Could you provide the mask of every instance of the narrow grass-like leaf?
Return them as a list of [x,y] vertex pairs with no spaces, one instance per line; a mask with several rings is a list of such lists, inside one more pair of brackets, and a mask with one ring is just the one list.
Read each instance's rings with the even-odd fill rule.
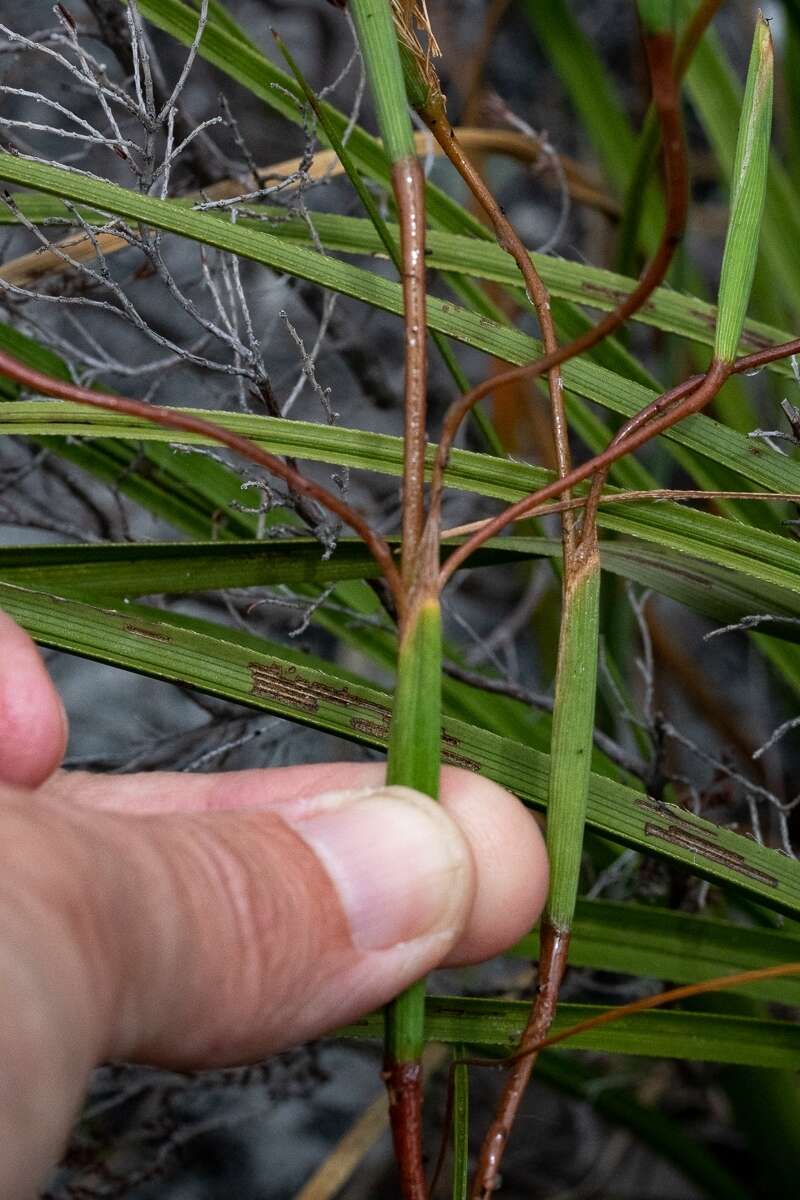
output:
[[[441,688],[442,666],[441,613],[438,601],[430,598],[405,623],[398,650],[396,682],[392,704],[388,745],[387,784],[410,787],[433,798],[438,798],[441,760]],[[421,980],[409,987],[386,1007],[385,1070],[392,1104],[398,1106],[398,1114],[402,1119],[404,1088],[415,1094],[407,1097],[408,1104],[415,1103],[419,1092],[419,1079],[409,1077],[409,1068],[413,1066],[417,1072],[424,1044],[425,981]],[[408,1144],[404,1152],[410,1153],[414,1148]],[[396,1140],[403,1131],[395,1128]]]
[[478,1157],[475,1194],[488,1195],[495,1185],[504,1153],[543,1040],[548,1037],[557,1010],[562,979],[566,971],[583,851],[593,735],[599,641],[599,600],[601,573],[594,520],[584,528],[564,528],[564,573],[550,755],[546,836],[550,873],[548,894],[542,918],[537,984],[527,1022],[506,1077]]
[[[268,644],[261,639],[180,614],[131,605],[116,611],[0,582],[0,607],[11,615],[40,643],[161,679],[176,681],[254,708],[269,711],[367,745],[386,747],[392,700],[387,693],[355,681],[352,675],[330,664],[305,665],[309,660],[299,652]],[[800,864],[735,833],[714,825],[677,806],[652,799],[607,777],[591,774],[586,824],[609,839],[684,865],[698,875],[750,895],[765,907],[794,916],[800,915]],[[443,720],[442,761],[476,771],[512,790],[533,807],[546,810],[550,757],[526,746],[451,717]]]
[[[301,247],[288,245],[273,235],[228,224],[215,217],[84,177],[74,172],[28,161],[0,152],[0,177],[87,203],[96,203],[111,212],[180,234],[313,281],[400,315],[403,311],[402,293],[397,284]],[[728,466],[757,483],[782,491],[800,491],[800,465],[699,413],[669,429],[664,436]],[[539,356],[541,349],[539,342],[514,329],[503,327],[458,307],[430,297],[428,301],[428,326],[513,364],[523,364]],[[653,391],[620,377],[590,361],[572,360],[563,366],[564,386],[614,411],[630,417],[654,399]]]
[[[339,537],[335,554],[323,559],[318,541],[303,536],[272,542],[230,538],[231,530],[219,522],[221,540],[214,542],[0,546],[0,578],[8,582],[91,600],[132,598],[154,594],[184,595],[226,587],[248,588],[274,583],[295,585],[378,578],[378,567],[361,542]],[[759,578],[757,561],[743,553],[737,557],[737,571],[677,553],[654,543],[651,549],[622,539],[600,544],[602,569],[661,593],[722,624],[733,624],[756,612],[788,619],[772,627],[774,636],[791,641],[800,640],[800,563],[796,569],[794,591]],[[553,539],[510,537],[487,543],[466,563],[466,570],[561,556],[561,543]],[[195,513],[190,496],[178,510],[162,502],[163,494],[152,485],[156,496],[131,494],[191,534],[197,526],[206,534],[213,520],[199,494]],[[118,472],[127,470],[134,453],[84,464],[81,453],[91,453],[91,447],[64,446],[66,457],[113,483]],[[149,461],[145,486],[159,466]],[[442,558],[446,557],[454,541],[444,543]]]
[[248,540],[196,543],[158,543],[0,547],[0,578],[25,586],[38,586],[56,594],[78,596],[91,600],[131,598],[155,594],[181,595],[217,589],[257,587],[272,584],[296,585],[378,577],[378,570],[361,541],[340,538],[335,553],[323,558],[323,548],[317,540],[301,536],[274,541]]
[[379,127],[385,149],[392,164],[415,155],[413,133],[407,105],[404,77],[391,9],[391,0],[350,0],[349,6],[357,32],[359,44],[376,107]]
[[[734,148],[737,143],[737,122],[742,103],[740,86],[718,36],[711,28],[698,46],[686,77],[688,93],[724,175],[732,182],[734,169]],[[796,190],[774,152],[770,155],[764,219],[760,235],[765,271],[763,276],[774,293],[783,297],[794,311],[800,303],[800,207]],[[688,0],[683,0],[683,13],[690,11]]]
[[424,603],[404,634],[398,650],[397,678],[394,695],[392,728],[388,748],[387,782],[411,787],[433,797],[438,796],[440,763],[439,756],[441,713],[441,614],[438,602],[431,600]]
[[571,927],[583,850],[583,835],[590,768],[594,720],[599,628],[600,562],[598,553],[592,547],[585,560],[578,558],[566,580],[559,646],[551,747],[551,772],[548,795],[547,845],[550,864],[550,886],[544,920],[560,933],[567,933]]
[[765,201],[772,113],[773,81],[773,46],[768,23],[759,15],[753,42],[741,115],[734,163],[729,221],[722,264],[718,301],[719,309],[714,351],[715,358],[731,363],[736,355],[747,309],[758,255],[759,236]]
[[[579,1049],[660,1058],[731,1063],[778,1069],[800,1068],[800,1025],[793,1021],[764,1020],[698,1012],[653,1010],[621,1018],[617,1022],[581,1033],[563,1044],[565,1049]],[[432,996],[426,1004],[426,1039],[448,1044],[466,1042],[477,1048],[499,1048],[510,1052],[518,1042],[529,1008],[525,1002]],[[609,1011],[597,1006],[563,1003],[553,1024],[554,1035],[581,1021]],[[366,1039],[380,1038],[383,1018],[375,1014],[336,1032],[338,1036]]]
[[[552,297],[607,312],[619,305],[637,284],[634,279],[599,267],[532,252],[532,261]],[[507,254],[496,244],[450,232],[429,229],[426,244],[428,266],[455,274],[491,280],[513,288],[518,280],[517,268]],[[661,287],[630,319],[689,339],[701,345],[713,345],[717,320],[717,306],[677,290]],[[363,218],[314,211],[313,220],[315,232],[326,249],[357,255],[381,255],[385,244],[382,234]],[[748,319],[744,326],[739,348],[742,354],[790,341],[792,334],[763,322]],[[35,223],[70,216],[61,202],[51,196],[22,193],[14,199],[26,218]],[[288,219],[276,208],[273,214],[282,220],[269,230],[274,237],[310,247],[313,243],[306,220]],[[625,368],[621,370],[622,357],[604,364],[617,373],[652,387],[652,378],[629,354],[624,354]],[[776,359],[766,369],[789,376],[792,370],[786,362]],[[102,224],[105,220],[94,210],[83,208],[80,214],[90,223]],[[380,221],[388,236],[395,240],[400,235],[396,223]],[[13,224],[17,220],[12,212],[0,209],[0,224]],[[585,325],[570,328],[570,337],[582,331]],[[577,308],[570,308],[570,322],[576,319]],[[259,211],[269,214],[273,211],[267,205]],[[246,227],[249,218],[242,216],[239,222]],[[186,202],[174,200],[170,203],[186,206]]]
[[[469,1071],[465,1064],[459,1061],[453,1070],[452,1129],[453,1162],[452,1177],[452,1200],[467,1200],[469,1185]],[[454,1053],[457,1060],[467,1057],[468,1049],[463,1045],[456,1045]]]
[[[639,502],[600,508],[598,524],[604,528],[651,542],[781,588],[797,591],[798,561],[795,542],[790,538],[669,503]],[[370,432],[262,417],[216,413],[217,422],[262,444],[274,453],[400,475],[402,467],[402,446],[399,438]],[[61,402],[20,401],[0,404],[0,434],[67,437],[122,438],[150,443],[170,443],[175,435],[154,425]],[[534,491],[552,477],[537,467],[458,450],[452,452],[446,485],[496,499],[513,501]],[[800,467],[786,457],[767,451],[778,467],[787,470],[780,482],[789,490],[800,490]],[[182,444],[202,444],[202,439],[181,434]],[[760,456],[760,444],[751,444],[751,453]],[[435,451],[430,446],[426,460],[430,467]]]
[[[726,920],[714,919],[628,902],[578,899],[569,958],[573,965],[681,983],[688,983],[800,960],[800,938],[796,930],[788,931],[749,927]],[[793,1006],[800,1005],[800,977],[788,976],[741,985],[735,993]],[[531,961],[538,957],[539,931],[535,931],[515,946],[513,953]]]

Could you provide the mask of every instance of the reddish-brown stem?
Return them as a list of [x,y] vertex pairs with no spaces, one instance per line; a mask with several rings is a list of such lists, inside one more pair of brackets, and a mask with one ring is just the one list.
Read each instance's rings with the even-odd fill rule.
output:
[[[696,375],[691,377],[678,386],[663,394],[632,417],[619,429],[610,443],[609,448],[615,446],[646,425],[657,415],[696,389],[703,380],[704,376]],[[777,359],[800,352],[800,338],[776,347],[771,347],[737,359],[730,370],[729,374],[740,374],[750,370],[755,370]],[[584,531],[594,523],[609,469],[597,470],[586,504],[583,525]]]
[[[481,522],[474,535],[451,556],[442,572],[442,586],[456,569],[482,544],[512,522],[535,512],[541,504],[598,472],[666,430],[690,414],[699,411],[712,400],[729,375],[746,373],[760,369],[777,360],[800,353],[800,337],[740,357],[732,364],[713,364],[715,379],[707,388],[706,384],[712,373],[711,367],[707,376],[695,375],[658,397],[627,422],[632,431],[622,440],[617,436],[603,452],[573,471],[563,480],[556,480],[510,506],[494,518]],[[647,424],[651,420],[671,404],[676,408],[656,423]],[[699,384],[705,385],[701,393]]]
[[452,404],[445,415],[432,482],[431,503],[438,503],[443,474],[454,439],[462,421],[474,405],[495,389],[525,379],[534,379],[566,361],[588,351],[616,330],[640,308],[662,281],[684,231],[688,206],[688,168],[679,101],[679,94],[673,71],[673,38],[667,34],[658,34],[644,38],[651,72],[653,98],[659,117],[664,157],[667,201],[666,220],[658,248],[636,286],[616,308],[578,338],[552,353],[546,353],[537,360],[495,376],[472,389]]
[[[693,500],[710,502],[716,500],[764,501],[800,503],[800,493],[792,492],[719,490],[711,489],[673,489],[665,488],[629,490],[607,493],[600,497],[600,504],[605,505],[667,501],[681,502]],[[583,496],[566,501],[544,504],[528,513],[529,518],[558,514],[568,510],[576,511],[586,506],[589,496]],[[442,540],[463,537],[485,527],[490,517],[463,525],[442,530]]]
[[[616,446],[641,429],[646,427],[650,421],[696,389],[703,380],[703,376],[694,376],[663,394],[642,409],[622,425],[609,443],[609,448]],[[597,471],[593,478],[585,509],[581,534],[585,534],[595,526],[598,509],[610,467],[606,467]]]
[[[440,587],[444,585],[465,560],[487,540],[501,532],[505,526],[527,515],[541,504],[581,482],[644,444],[652,438],[664,432],[689,415],[700,410],[712,400],[732,371],[730,364],[713,362],[707,374],[689,395],[677,403],[673,409],[640,428],[623,441],[609,447],[580,467],[574,468],[563,479],[557,479],[505,509],[458,547],[443,566],[440,573]],[[682,385],[677,391],[685,392],[686,385]]]
[[422,1140],[422,1107],[421,1103],[422,1069],[419,1062],[397,1062],[385,1065],[382,1074],[388,1092],[390,1124],[396,1161],[400,1175],[401,1194],[405,1200],[428,1200],[428,1190],[423,1167],[421,1150]]
[[587,1019],[545,1039],[537,1046],[537,1050],[558,1044],[579,1034],[618,1021],[624,1017],[704,994],[729,988],[735,988],[758,981],[800,973],[800,963],[796,962],[724,976],[667,990],[654,996],[649,996],[611,1010],[596,1017]]
[[[651,103],[647,112],[633,170],[627,186],[627,198],[623,211],[621,240],[624,247],[621,260],[623,267],[629,255],[633,254],[637,241],[644,200],[651,174],[658,152],[660,131],[655,120],[655,107]],[[676,84],[683,79],[699,42],[720,6],[721,0],[702,0],[686,26],[675,55],[674,72]]]
[[484,1067],[496,1070],[508,1068],[524,1058],[596,1028],[611,1024],[623,1018],[701,995],[740,987],[765,980],[800,974],[800,962],[790,962],[718,977],[692,984],[682,985],[617,1007],[577,1023],[558,1033],[545,1038],[523,1050],[503,1059],[487,1058],[466,1058],[454,1059],[450,1065],[450,1074],[458,1066]]
[[[399,669],[402,665],[404,641],[415,622],[414,617],[422,596],[435,594],[438,571],[439,514],[429,514],[426,522],[425,477],[427,381],[427,347],[424,176],[417,158],[410,156],[393,163],[391,175],[400,226],[400,246],[405,338],[403,477],[401,570],[402,599],[398,606],[400,622]],[[388,1023],[384,1069],[395,1154],[401,1177],[401,1189],[404,1200],[428,1200],[422,1153],[422,1076],[419,1061],[405,1051],[397,1057],[397,1042]],[[396,782],[421,784],[408,764],[398,763],[397,756],[404,757],[404,751],[390,739],[389,776]],[[416,997],[413,1003],[424,1004],[424,996]],[[435,786],[428,794],[436,796]]]
[[120,413],[180,432],[196,434],[223,445],[282,479],[295,492],[312,499],[337,516],[362,539],[378,564],[397,604],[402,598],[400,577],[390,547],[383,537],[374,531],[362,517],[339,497],[313,481],[306,478],[276,456],[264,450],[254,441],[236,434],[213,422],[187,413],[123,397],[92,391],[50,376],[31,368],[7,353],[0,351],[0,374],[15,381],[26,389],[56,398],[107,411]]
[[482,1145],[471,1193],[472,1200],[489,1200],[497,1189],[500,1164],[516,1116],[536,1060],[535,1049],[547,1035],[555,1016],[561,982],[567,965],[570,936],[569,931],[560,931],[543,921],[540,938],[540,965],[536,998],[518,1050],[513,1059],[491,1124]]
[[769,346],[736,359],[732,369],[732,374],[739,374],[758,370],[779,359],[792,356],[800,353],[800,337],[774,346]]
[[391,177],[399,217],[405,338],[404,453],[401,573],[404,589],[411,587],[417,568],[417,553],[425,519],[425,469],[427,378],[427,343],[425,255],[424,177],[417,158],[408,158],[393,164]]
[[678,79],[682,79],[690,63],[696,49],[705,32],[721,5],[722,0],[702,0],[693,14],[681,38],[675,58],[675,74]]
[[[679,102],[679,91],[673,69],[674,42],[671,34],[655,34],[644,37],[651,77],[653,101],[659,117],[665,166],[667,211],[665,224],[657,251],[626,301],[573,344],[573,355],[584,352],[629,318],[662,281],[684,231],[688,208],[688,171]],[[546,914],[541,931],[538,991],[520,1045],[521,1056],[510,1068],[490,1127],[484,1139],[472,1189],[472,1200],[490,1200],[497,1186],[502,1158],[536,1060],[536,1053],[529,1052],[547,1036],[555,1016],[561,983],[567,963],[571,930],[565,922],[556,927]],[[566,605],[573,579],[579,576],[585,555],[597,563],[596,530],[590,496],[578,543],[564,539],[564,584]],[[630,436],[636,437],[637,418],[633,418]],[[562,470],[560,484],[570,474]],[[548,346],[543,361],[548,359]]]
[[[491,222],[499,245],[512,257],[522,276],[528,297],[536,312],[540,327],[546,356],[558,355],[559,350],[550,308],[550,298],[527,249],[495,198],[460,146],[454,130],[447,119],[443,101],[438,97],[432,101],[430,109],[421,111],[421,115],[445,154],[454,166]],[[553,438],[559,476],[565,475],[571,467],[568,428],[564,404],[562,380],[557,362],[548,371],[548,386],[551,405]],[[570,512],[564,519],[565,544],[572,539],[572,517]],[[438,503],[441,493],[433,486],[432,506]]]

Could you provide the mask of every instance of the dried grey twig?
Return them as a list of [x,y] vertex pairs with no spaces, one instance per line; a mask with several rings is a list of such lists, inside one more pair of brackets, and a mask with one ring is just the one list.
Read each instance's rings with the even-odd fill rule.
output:
[[[236,256],[200,252],[200,279],[190,287],[179,281],[168,261],[162,232],[112,219],[101,229],[91,224],[74,205],[64,205],[74,227],[94,244],[94,266],[72,259],[68,247],[53,244],[42,227],[28,221],[10,196],[4,198],[19,224],[44,248],[54,251],[83,285],[69,294],[53,294],[0,281],[7,303],[15,303],[18,316],[21,304],[43,302],[57,309],[75,307],[125,322],[168,354],[168,358],[152,365],[152,370],[186,367],[231,378],[237,390],[240,408],[262,403],[273,416],[280,413],[256,332],[256,321]],[[208,16],[208,0],[201,0],[195,36],[175,81],[168,86],[135,3],[127,6],[125,16],[128,49],[124,53],[120,21],[112,22],[115,55],[131,70],[130,90],[110,80],[101,62],[82,45],[81,32],[63,8],[56,11],[61,33],[48,40],[27,39],[2,25],[10,45],[26,52],[44,54],[82,85],[85,97],[94,98],[101,113],[96,125],[37,91],[6,87],[14,98],[49,106],[66,127],[55,132],[75,133],[69,123],[76,124],[87,151],[111,148],[130,171],[139,190],[168,196],[174,166],[209,128],[233,119],[226,101],[219,116],[199,123],[175,141],[181,120],[179,106]],[[112,232],[140,255],[178,310],[199,329],[200,340],[194,347],[163,332],[132,299],[127,282],[113,273],[98,241],[101,232]],[[243,190],[241,196],[199,203],[198,207],[223,207],[235,223],[242,205],[288,193],[295,211],[303,213],[302,191],[310,185],[308,170],[314,154],[309,131],[301,169],[269,186]],[[316,380],[315,366],[333,308],[333,299],[328,297],[314,348],[306,353],[300,334],[296,334],[301,357],[301,377],[285,405],[290,409],[308,379],[325,405],[327,420],[335,420],[326,391]],[[283,499],[320,538],[327,554],[335,547],[335,528],[307,498],[289,493]],[[125,369],[98,350],[99,343],[88,331],[79,337],[84,344],[79,382],[93,382],[108,369],[122,377]],[[108,31],[111,18],[107,3],[93,6],[99,24]],[[27,133],[51,129],[22,120]],[[246,142],[234,124],[234,141],[242,151]],[[252,169],[254,158],[246,153],[247,166]],[[111,133],[105,134],[99,124],[107,124]],[[75,350],[67,356],[74,364]]]

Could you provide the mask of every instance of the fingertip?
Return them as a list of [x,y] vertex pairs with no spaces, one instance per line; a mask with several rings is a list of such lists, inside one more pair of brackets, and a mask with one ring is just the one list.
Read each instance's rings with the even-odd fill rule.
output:
[[0,611],[0,777],[3,782],[26,788],[35,788],[45,781],[57,768],[65,752],[68,726],[63,705],[33,641],[10,617]]
[[512,793],[485,778],[457,768],[445,768],[442,774],[441,799],[444,806],[459,826],[471,847],[476,867],[475,893],[471,912],[463,933],[446,960],[449,965],[462,965],[482,961],[501,953],[530,931],[539,919],[546,900],[549,878],[548,861],[543,837],[535,818]]
[[474,902],[475,866],[468,839],[443,807],[411,788],[383,785],[318,796],[313,799],[311,813],[290,819],[286,813],[287,823],[313,849],[334,885],[348,920],[353,944],[361,951],[383,950],[428,937],[447,936],[453,941],[463,927]]

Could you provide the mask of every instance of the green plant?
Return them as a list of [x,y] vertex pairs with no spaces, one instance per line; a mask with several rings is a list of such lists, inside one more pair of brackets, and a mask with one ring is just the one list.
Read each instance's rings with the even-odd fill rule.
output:
[[[749,942],[744,965],[726,940],[743,895],[758,913],[798,917],[800,876],[795,860],[685,811],[677,784],[640,762],[653,728],[639,732],[639,757],[614,743],[609,697],[619,690],[621,641],[601,598],[602,569],[663,592],[726,624],[757,629],[752,641],[796,698],[800,673],[796,653],[800,584],[795,546],[779,519],[800,496],[797,461],[703,411],[740,375],[766,367],[778,378],[800,346],[778,327],[798,310],[798,276],[778,262],[780,239],[796,222],[790,181],[771,156],[772,42],[766,21],[758,19],[736,138],[709,117],[709,133],[723,147],[731,191],[717,307],[663,286],[684,232],[690,202],[679,83],[686,70],[700,110],[720,51],[702,35],[718,5],[638,4],[654,104],[639,145],[604,87],[606,114],[591,119],[585,86],[602,69],[579,39],[569,53],[554,22],[564,5],[521,4],[563,75],[616,193],[624,198],[622,261],[651,252],[638,281],[529,253],[449,124],[426,6],[397,0],[349,0],[383,144],[316,96],[285,46],[289,76],[270,63],[220,4],[141,0],[129,19],[141,46],[140,14],[199,54],[291,121],[315,121],[350,179],[367,218],[320,214],[263,225],[262,173],[251,163],[252,188],[227,207],[169,196],[176,95],[144,106],[145,147],[133,189],[17,153],[0,152],[0,177],[17,188],[2,219],[45,241],[57,267],[79,265],[108,285],[107,256],[131,244],[168,280],[160,243],[164,232],[324,287],[405,318],[404,437],[280,419],[251,329],[229,335],[242,385],[258,389],[270,415],[215,414],[135,400],[71,382],[68,362],[10,325],[0,327],[0,372],[10,385],[0,409],[0,433],[30,436],[97,477],[119,478],[133,500],[197,539],[193,544],[0,549],[0,603],[41,641],[388,748],[389,780],[437,795],[440,760],[469,763],[547,811],[552,884],[539,947],[539,990],[527,1028],[514,1000],[486,1004],[426,999],[423,981],[350,1035],[384,1033],[391,1116],[404,1196],[427,1197],[421,1138],[421,1055],[427,1039],[454,1043],[462,1060],[475,1046],[510,1050],[505,1091],[479,1160],[471,1195],[491,1195],[517,1108],[538,1051],[562,1038],[572,1010],[558,1001],[573,932],[592,922],[592,901],[576,902],[585,859],[601,864],[610,841],[685,867],[719,888],[718,919],[692,927],[717,943],[714,971],[698,946],[674,972],[679,934],[666,910],[651,909],[648,952],[628,964],[632,974],[687,981],[679,999],[720,986],[758,986],[760,999],[796,1004],[797,948],[791,928],[780,945]],[[491,703],[497,682],[491,671],[444,674],[440,594],[456,571],[483,564],[543,558],[555,563],[563,591],[551,720],[533,726],[514,692]],[[315,607],[313,618],[397,674],[391,698],[326,662],[220,625],[129,601],[153,594],[263,584],[295,582],[318,598],[335,584],[351,606],[376,615],[377,632]],[[796,1025],[760,1012],[744,1018],[693,1010],[634,1017],[626,1010],[582,1022],[583,1046],[632,1054],[660,1053],[673,1034],[673,1054],[765,1068],[797,1063],[800,1047]],[[452,448],[462,423],[492,391],[547,376],[556,471]],[[230,463],[208,462],[196,471],[163,453],[177,433],[183,445],[224,446],[285,482],[294,543],[264,542],[247,517],[230,523],[214,546],[198,532],[236,492]],[[297,458],[403,476],[400,541],[380,534],[346,499],[299,470]],[[665,392],[615,336],[629,319],[713,349],[708,367]],[[416,153],[408,103],[423,120],[489,220],[492,233],[447,194],[425,182]],[[436,447],[427,443],[427,327],[456,384]],[[500,514],[443,537],[442,503],[448,487],[503,501]],[[455,1072],[453,1195],[467,1195],[467,1076],[461,1061]],[[538,318],[542,344],[510,325],[475,280],[494,280]],[[653,466],[663,476],[677,463],[698,487],[670,488],[628,456],[663,433],[666,460]],[[511,367],[470,388],[452,342],[488,352]],[[290,665],[301,691],[253,687],[253,663],[278,672]],[[385,253],[400,274],[400,284],[338,255]],[[611,918],[600,930],[585,963],[602,967],[615,942]],[[441,270],[460,304],[427,294],[427,266]],[[561,541],[544,538],[526,522],[552,512],[561,515]],[[597,664],[603,636],[609,653],[599,723],[596,707]],[[47,224],[77,227],[80,242],[49,245]],[[590,452],[579,466],[571,465],[570,418]],[[392,192],[394,220],[385,221],[370,189]],[[778,801],[780,848],[790,847],[787,811]],[[608,429],[587,400],[627,419]],[[715,500],[716,512],[680,508],[685,498]],[[653,143],[662,143],[663,188],[653,176]],[[496,452],[501,444],[485,414],[478,427]],[[349,526],[360,542],[332,534],[330,516]],[[78,46],[75,24],[61,12],[65,40]],[[103,104],[123,101],[94,79]],[[605,314],[587,327],[581,304]],[[725,1179],[697,1168],[724,1195]],[[752,287],[759,322],[746,321]],[[19,399],[19,389],[63,401]],[[160,164],[153,149],[161,136],[168,147]],[[498,535],[523,520],[519,537]],[[117,153],[133,158],[120,133]]]

